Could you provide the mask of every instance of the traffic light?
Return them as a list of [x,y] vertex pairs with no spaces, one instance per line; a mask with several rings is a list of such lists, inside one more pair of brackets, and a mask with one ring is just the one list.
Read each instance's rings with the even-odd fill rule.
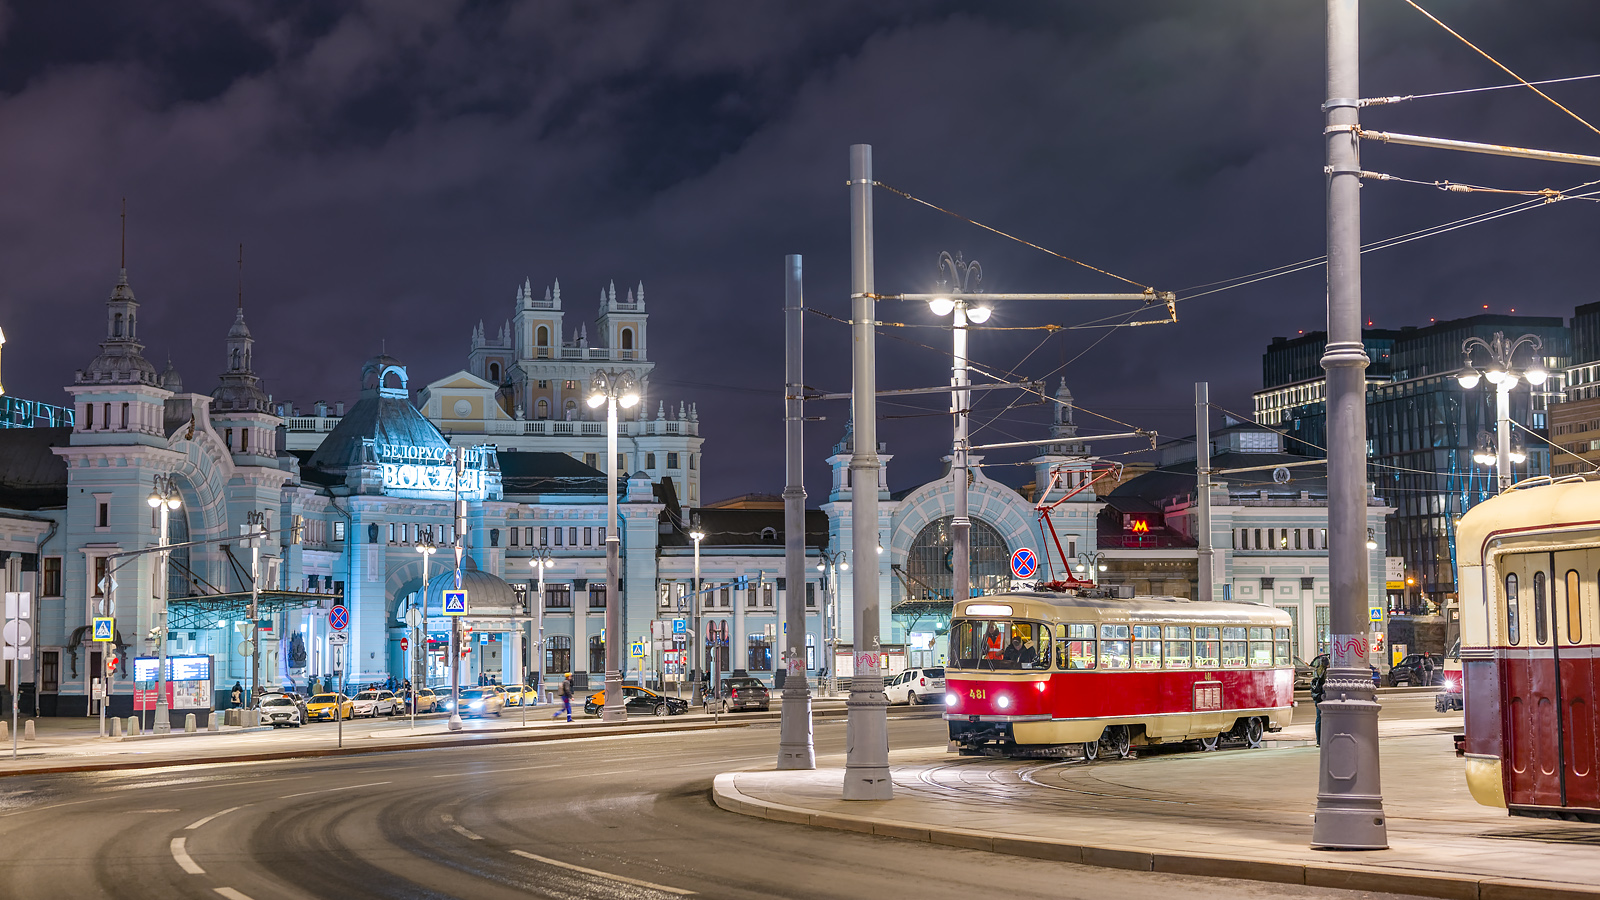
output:
[[115,670],[119,662],[118,658],[113,654],[107,656],[105,661],[106,671],[106,675],[110,676],[115,674]]

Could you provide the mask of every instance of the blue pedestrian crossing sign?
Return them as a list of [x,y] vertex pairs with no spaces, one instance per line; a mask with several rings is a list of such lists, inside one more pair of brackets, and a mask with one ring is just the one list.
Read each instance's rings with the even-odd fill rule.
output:
[[110,617],[95,617],[93,623],[93,640],[97,642],[113,642],[115,632],[114,619]]
[[640,641],[630,644],[630,655],[634,658],[643,658],[646,652],[644,642]]
[[1038,562],[1033,550],[1024,546],[1013,553],[1010,560],[1010,567],[1015,578],[1026,579],[1030,577],[1037,571]]
[[443,600],[443,611],[445,615],[465,615],[467,611],[467,590],[447,590],[442,592]]

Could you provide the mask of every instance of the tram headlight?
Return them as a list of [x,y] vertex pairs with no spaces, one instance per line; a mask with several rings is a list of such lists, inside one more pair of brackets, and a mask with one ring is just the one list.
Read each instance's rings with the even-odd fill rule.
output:
[[1046,681],[1040,681],[1035,683],[1038,691],[1042,693],[1046,690]]
[[996,705],[1001,709],[1007,709],[1010,705],[1010,698],[1004,695],[999,695],[996,700]]
[[959,697],[955,692],[946,693],[945,700],[947,707],[953,707],[957,705]]

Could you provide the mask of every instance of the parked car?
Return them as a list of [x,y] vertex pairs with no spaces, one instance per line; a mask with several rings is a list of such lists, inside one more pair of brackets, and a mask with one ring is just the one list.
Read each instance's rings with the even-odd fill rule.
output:
[[394,716],[401,710],[401,704],[391,691],[370,689],[358,693],[353,700],[353,716],[376,717],[380,715]]
[[909,705],[916,705],[929,701],[938,702],[942,699],[945,689],[945,671],[943,667],[915,668],[904,670],[885,684],[886,693],[891,704],[905,703]]
[[715,696],[724,702],[723,711],[756,709],[766,711],[770,709],[770,698],[769,691],[765,684],[758,679],[747,677],[731,677],[723,679]]
[[271,694],[263,697],[258,709],[261,721],[276,728],[285,726],[300,727],[308,721],[308,714],[304,703],[289,695],[283,694]]
[[[441,701],[441,697],[431,688],[422,687],[416,689],[416,713],[421,714],[436,711]],[[401,699],[409,704],[411,698],[407,695]]]
[[[629,715],[649,715],[664,716],[684,714],[688,711],[688,702],[675,697],[669,697],[641,687],[628,686],[622,688],[626,709]],[[599,716],[605,701],[605,691],[600,691],[588,696],[584,703],[584,713],[590,716]]]
[[1436,654],[1408,654],[1390,670],[1389,677],[1391,686],[1419,686],[1423,684],[1424,671],[1423,660],[1425,655],[1431,657],[1434,666],[1433,681],[1435,686],[1441,685],[1443,678],[1444,659]]
[[1297,656],[1293,658],[1294,672],[1294,679],[1293,686],[1295,691],[1308,691],[1311,686],[1311,682],[1314,676],[1314,670],[1311,664],[1305,662]]
[[[1311,665],[1307,667],[1310,670],[1320,663],[1324,666],[1330,665],[1329,656],[1326,652],[1315,657]],[[1382,678],[1376,666],[1369,665],[1374,687],[1378,687],[1382,685]],[[1308,675],[1306,681],[1306,689],[1310,690],[1310,675]],[[1299,672],[1299,665],[1297,662],[1296,673],[1296,679],[1298,684]]]
[[308,718],[315,720],[319,719],[332,721],[338,718],[348,719],[353,717],[353,701],[347,696],[337,693],[324,693],[313,696],[307,703]]
[[307,701],[303,695],[290,691],[266,691],[261,696],[258,707],[264,705],[266,700],[274,698],[285,697],[292,701],[300,712],[302,722],[308,718],[306,705]]
[[[460,691],[460,716],[465,717],[485,717],[491,715],[498,717],[502,715],[505,704],[503,692],[488,686],[466,688]],[[451,711],[452,700],[444,698],[439,707],[445,711]]]

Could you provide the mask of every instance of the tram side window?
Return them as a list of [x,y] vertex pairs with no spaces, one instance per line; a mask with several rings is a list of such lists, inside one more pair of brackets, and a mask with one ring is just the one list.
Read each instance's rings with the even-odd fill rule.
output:
[[1058,667],[1065,670],[1075,670],[1094,669],[1096,663],[1095,626],[1091,624],[1063,624],[1063,637],[1058,643]]
[[1220,664],[1220,629],[1216,627],[1195,627],[1195,648],[1194,664],[1196,668],[1217,668]]
[[1132,629],[1132,669],[1157,669],[1161,667],[1161,627],[1152,625],[1134,625]]
[[1102,624],[1100,632],[1100,667],[1104,669],[1126,669],[1130,667],[1129,626],[1124,624]]
[[1272,627],[1252,626],[1249,630],[1249,666],[1253,668],[1270,668],[1273,663]]
[[1518,579],[1516,573],[1508,573],[1505,578],[1505,603],[1507,626],[1507,640],[1512,645],[1520,645],[1520,619],[1519,610]]
[[1541,645],[1545,644],[1548,639],[1548,617],[1546,609],[1546,579],[1544,571],[1536,571],[1533,578],[1533,593],[1536,642]]
[[1009,640],[1002,654],[1002,668],[1049,669],[1051,664],[1051,629],[1047,624],[1032,622],[1013,622],[1010,628]]
[[1190,668],[1192,664],[1191,626],[1166,626],[1164,630],[1165,642],[1163,646],[1165,668],[1171,669],[1182,668]]
[[1222,632],[1222,643],[1221,648],[1222,664],[1223,668],[1242,668],[1246,666],[1248,646],[1246,627],[1223,627]]
[[1276,627],[1275,632],[1275,641],[1274,664],[1278,666],[1287,666],[1293,664],[1293,647],[1289,627]]
[[1565,603],[1566,617],[1566,627],[1569,643],[1578,643],[1581,638],[1581,593],[1580,574],[1575,570],[1569,570],[1566,576],[1566,599]]

